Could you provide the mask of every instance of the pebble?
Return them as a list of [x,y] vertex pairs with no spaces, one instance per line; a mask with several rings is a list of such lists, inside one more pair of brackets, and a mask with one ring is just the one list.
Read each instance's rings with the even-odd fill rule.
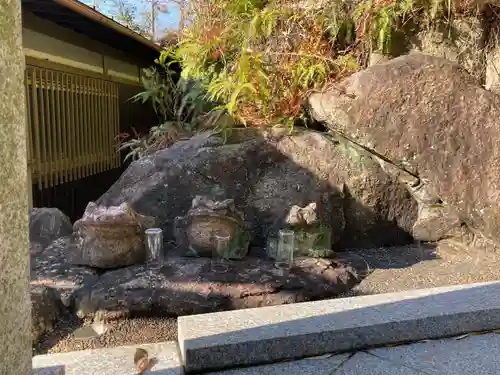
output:
[[84,325],[91,324],[88,322],[80,322],[75,319],[65,320],[61,320],[56,330],[55,334],[44,338],[34,350],[34,355],[50,353],[57,353],[89,349],[106,348],[128,345],[135,345],[176,340],[177,338],[177,322],[176,318],[159,318],[132,318],[108,322],[108,328],[105,333],[97,337],[84,340],[75,338],[73,332]]

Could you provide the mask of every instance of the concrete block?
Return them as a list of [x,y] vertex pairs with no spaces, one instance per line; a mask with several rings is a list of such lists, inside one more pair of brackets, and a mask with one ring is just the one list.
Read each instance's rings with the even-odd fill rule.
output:
[[65,375],[65,366],[61,365],[57,365],[55,366],[46,367],[40,368],[34,368],[33,371],[33,375]]
[[469,332],[500,328],[500,282],[485,283],[453,286],[330,300],[180,317],[178,321],[178,337],[182,358],[186,372],[195,372],[221,369],[239,366],[249,366],[353,350],[391,343],[418,341],[423,339],[444,337]]
[[471,336],[459,339],[453,338],[425,342],[389,348],[382,348],[369,351],[374,355],[394,363],[398,363],[406,367],[410,367],[418,370],[420,374],[437,375],[470,375],[489,374],[493,375],[500,374],[500,335],[495,333],[491,333],[477,336]]
[[388,361],[366,353],[362,352],[356,354],[330,375],[422,375],[424,374],[410,367]]
[[273,364],[226,370],[206,374],[208,375],[292,375],[330,375],[334,374],[336,370],[342,367],[343,363],[349,359],[350,355],[346,354],[339,355],[331,355],[309,358],[293,361],[282,362]]
[[33,365],[33,375],[60,375],[57,371],[63,369],[62,375],[136,375],[137,371],[133,362],[135,350],[139,347],[147,350],[150,358],[154,359],[154,365],[148,373],[158,375],[182,375],[183,371],[178,352],[178,348],[176,342],[167,342],[164,343],[127,346],[105,349],[87,350],[72,352],[35,356],[32,361]]

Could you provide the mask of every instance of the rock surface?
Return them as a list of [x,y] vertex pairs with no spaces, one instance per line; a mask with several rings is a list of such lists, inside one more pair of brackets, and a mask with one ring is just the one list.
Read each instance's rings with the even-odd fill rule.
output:
[[45,334],[52,332],[58,319],[64,314],[65,309],[61,302],[59,295],[54,289],[41,285],[31,285],[31,304],[32,326],[32,332],[33,342],[37,343],[40,338]]
[[65,306],[70,307],[73,301],[73,293],[85,284],[91,284],[97,280],[97,272],[90,268],[71,265],[68,260],[68,252],[72,250],[72,245],[70,237],[64,237],[55,241],[40,253],[31,255],[31,286],[46,286],[51,288],[59,293],[61,301]]
[[443,58],[458,63],[462,66],[476,79],[478,83],[482,82],[485,76],[485,37],[487,33],[484,21],[476,15],[468,16],[463,16],[455,17],[450,21],[432,24],[432,27],[426,28],[418,32],[410,38],[411,47],[413,51],[418,51],[425,54]]
[[498,204],[500,197],[500,132],[498,121],[500,114],[500,97],[480,87],[472,77],[459,66],[444,59],[420,54],[413,54],[392,60],[386,64],[376,65],[355,74],[338,84],[339,90],[329,90],[324,93],[315,93],[310,98],[310,104],[315,118],[326,123],[332,130],[345,136],[355,143],[380,156],[379,161],[386,171],[406,182],[410,191],[419,204],[419,216],[413,231],[418,233],[421,240],[434,240],[462,232],[464,227],[496,243],[500,240],[500,208]]
[[233,261],[227,273],[219,274],[211,272],[209,258],[178,258],[174,257],[167,260],[163,267],[149,267],[138,265],[107,272],[101,276],[96,283],[87,285],[76,293],[76,307],[79,317],[91,316],[97,312],[107,319],[138,315],[177,316],[291,303],[334,297],[349,290],[359,281],[354,270],[332,261],[307,258],[298,261],[295,269],[285,274],[275,267],[272,261],[249,257],[242,261]]
[[236,132],[225,145],[220,138],[210,133],[202,133],[189,140],[181,141],[166,149],[132,163],[124,174],[96,203],[112,207],[127,201],[138,213],[158,218],[167,241],[174,238],[172,224],[176,216],[184,216],[190,208],[193,198],[198,195],[210,196],[216,190],[225,199],[234,199],[237,210],[242,213],[252,236],[252,243],[264,245],[267,237],[285,226],[290,209],[295,205],[303,207],[313,202],[317,203],[319,219],[323,226],[331,229],[334,248],[369,245],[395,245],[411,241],[410,232],[416,218],[416,204],[402,184],[382,170],[372,158],[353,153],[340,141],[331,139],[326,135],[310,131],[296,130],[292,135],[277,131],[266,133]]
[[73,231],[72,224],[70,220],[63,212],[56,208],[32,208],[30,213],[29,228],[30,241],[33,245],[32,248],[38,248],[36,251],[39,251],[39,248],[44,248],[50,244],[50,243],[59,238],[70,235]]
[[485,84],[485,88],[498,94],[500,91],[500,28],[497,24],[496,26],[491,28],[488,38],[487,44],[489,47],[485,52],[486,67]]

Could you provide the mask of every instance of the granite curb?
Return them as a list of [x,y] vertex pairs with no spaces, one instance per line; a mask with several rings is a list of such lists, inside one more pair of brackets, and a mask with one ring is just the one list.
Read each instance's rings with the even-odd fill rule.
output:
[[459,334],[500,328],[500,282],[484,283],[452,286],[303,303],[180,317],[178,321],[178,341],[186,373],[197,373],[241,366],[250,366],[315,356],[327,353],[338,353],[390,344],[453,336]]

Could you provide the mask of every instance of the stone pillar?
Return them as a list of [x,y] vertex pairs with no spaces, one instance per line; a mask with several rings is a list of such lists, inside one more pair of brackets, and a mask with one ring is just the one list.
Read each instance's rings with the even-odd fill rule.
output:
[[0,0],[0,158],[1,163],[0,168],[0,374],[8,375],[13,374],[26,375],[31,374],[31,325],[29,291],[28,211],[26,133],[24,83],[24,59],[21,35],[21,0]]

